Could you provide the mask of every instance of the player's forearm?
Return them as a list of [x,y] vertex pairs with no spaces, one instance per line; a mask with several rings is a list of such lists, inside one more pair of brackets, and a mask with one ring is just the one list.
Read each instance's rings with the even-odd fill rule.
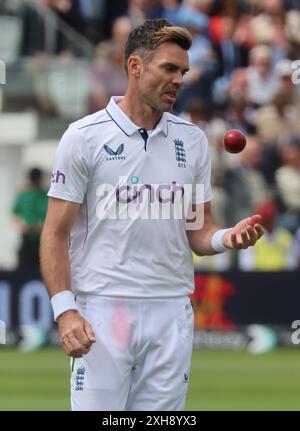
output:
[[44,281],[50,296],[51,297],[62,291],[70,289],[70,269],[68,251],[68,236],[64,235],[63,236],[57,233],[44,230],[41,237],[40,256],[41,269]]
[[194,231],[187,231],[187,235],[190,247],[195,254],[199,256],[212,255],[217,254],[216,250],[212,246],[212,238],[214,233],[222,228],[214,223],[204,227],[200,230]]

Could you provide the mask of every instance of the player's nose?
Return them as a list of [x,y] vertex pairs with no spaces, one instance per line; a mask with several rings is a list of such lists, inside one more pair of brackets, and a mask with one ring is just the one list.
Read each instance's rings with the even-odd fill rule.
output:
[[183,76],[181,72],[182,71],[176,71],[178,72],[174,75],[173,80],[173,84],[179,87],[181,87],[183,84]]

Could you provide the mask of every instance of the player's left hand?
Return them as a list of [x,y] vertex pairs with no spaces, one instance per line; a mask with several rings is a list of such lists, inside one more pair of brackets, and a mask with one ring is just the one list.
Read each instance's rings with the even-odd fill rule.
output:
[[223,242],[226,247],[230,249],[246,249],[250,246],[253,246],[257,241],[264,233],[263,227],[260,225],[261,219],[261,215],[254,215],[242,220],[233,227],[230,231],[226,232],[223,238]]

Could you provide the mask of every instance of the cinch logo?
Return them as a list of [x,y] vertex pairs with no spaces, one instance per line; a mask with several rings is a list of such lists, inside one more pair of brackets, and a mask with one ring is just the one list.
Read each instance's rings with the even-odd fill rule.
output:
[[204,202],[204,184],[178,184],[175,180],[168,184],[140,184],[138,176],[134,175],[129,178],[125,176],[120,176],[118,183],[114,185],[105,183],[98,186],[96,193],[97,199],[96,215],[100,220],[109,219],[115,220],[138,219],[156,220],[160,219],[165,220],[183,220],[187,230],[191,230],[200,229],[203,225],[203,205],[195,211],[192,205],[192,201],[199,202]]
[[62,182],[60,183],[65,184],[66,179],[66,175],[58,170],[56,171],[54,171],[51,176],[52,180],[50,181],[53,183],[57,183]]
[[122,185],[116,189],[116,201],[122,204],[128,204],[135,201],[141,204],[145,201],[145,196],[147,201],[151,204],[155,202],[155,198],[160,203],[170,203],[174,204],[175,200],[175,195],[178,191],[180,194],[179,198],[182,199],[184,195],[184,188],[180,185],[173,181],[171,185],[167,184],[160,184],[154,185],[148,184],[144,184]]
[[186,157],[183,140],[176,139],[174,140],[175,148],[175,154],[176,160],[178,163],[178,167],[183,168],[187,167],[186,166]]
[[123,155],[121,158],[121,154],[124,152],[125,146],[123,142],[122,144],[120,144],[116,151],[112,150],[108,145],[104,145],[104,149],[109,156],[112,156],[110,157],[106,157],[106,160],[124,160],[125,158]]

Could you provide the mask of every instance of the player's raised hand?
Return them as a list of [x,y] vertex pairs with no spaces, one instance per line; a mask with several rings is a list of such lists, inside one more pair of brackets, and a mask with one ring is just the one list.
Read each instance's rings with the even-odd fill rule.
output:
[[66,353],[70,356],[75,358],[79,358],[88,353],[92,345],[96,340],[95,335],[91,326],[76,310],[69,310],[64,313],[58,317],[58,322],[60,341]]
[[226,232],[223,238],[223,242],[226,247],[230,249],[245,249],[249,247],[254,245],[257,241],[264,233],[263,227],[260,225],[261,219],[261,215],[254,215],[242,220],[238,223],[230,230]]

